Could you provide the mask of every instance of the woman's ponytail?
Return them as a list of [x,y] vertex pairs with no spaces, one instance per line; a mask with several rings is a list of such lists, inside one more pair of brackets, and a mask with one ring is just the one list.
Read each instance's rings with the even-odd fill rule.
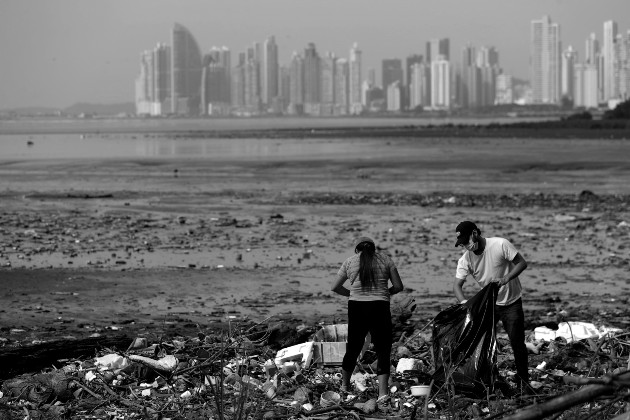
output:
[[363,287],[371,286],[375,283],[374,268],[374,259],[376,251],[374,243],[366,241],[358,244],[355,249],[355,252],[361,252],[360,259],[359,278]]

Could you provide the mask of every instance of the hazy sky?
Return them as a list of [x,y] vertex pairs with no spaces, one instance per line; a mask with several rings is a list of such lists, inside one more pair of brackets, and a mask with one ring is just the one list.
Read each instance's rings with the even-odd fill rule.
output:
[[268,35],[275,35],[278,44],[281,64],[287,63],[293,50],[302,51],[308,42],[314,42],[320,54],[329,51],[346,58],[352,44],[357,41],[363,52],[364,78],[368,67],[375,67],[380,81],[380,60],[386,58],[403,58],[414,53],[424,54],[426,41],[432,38],[451,38],[451,61],[459,62],[459,51],[464,44],[496,46],[504,72],[528,80],[530,21],[546,14],[561,25],[563,49],[572,44],[582,58],[584,54],[584,40],[593,31],[601,42],[604,21],[614,19],[623,34],[630,28],[630,0],[0,0],[0,109],[28,106],[66,107],[78,102],[106,103],[129,102],[134,99],[134,81],[139,71],[139,57],[143,50],[152,48],[159,42],[170,44],[170,32],[174,22],[189,28],[204,53],[214,46],[226,46],[231,49],[233,59],[255,41],[263,41]]

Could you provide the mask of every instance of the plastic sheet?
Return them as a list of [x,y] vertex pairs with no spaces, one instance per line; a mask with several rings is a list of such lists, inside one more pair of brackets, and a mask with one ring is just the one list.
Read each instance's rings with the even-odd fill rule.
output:
[[490,283],[464,304],[456,304],[444,310],[437,315],[434,321],[433,332],[433,353],[436,369],[433,378],[438,386],[448,381],[453,382],[456,393],[476,398],[483,398],[487,392],[493,392],[497,377],[496,362],[497,353],[495,329],[496,322],[495,311],[496,300],[499,287],[497,283]]

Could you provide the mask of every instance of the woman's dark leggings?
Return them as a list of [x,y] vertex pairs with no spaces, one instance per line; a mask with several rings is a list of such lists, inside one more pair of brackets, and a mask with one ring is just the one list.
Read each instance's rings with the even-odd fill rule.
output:
[[377,375],[386,374],[390,374],[392,339],[392,327],[389,301],[369,301],[365,302],[348,300],[348,339],[346,352],[342,364],[342,369],[348,372],[353,372],[362,349],[368,332],[371,334],[371,340],[378,358],[377,369]]

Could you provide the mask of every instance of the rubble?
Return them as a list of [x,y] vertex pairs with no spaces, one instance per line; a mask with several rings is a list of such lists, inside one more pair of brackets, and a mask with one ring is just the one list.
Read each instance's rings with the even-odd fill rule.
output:
[[171,419],[284,419],[341,417],[351,419],[387,418],[413,420],[424,414],[426,418],[530,418],[521,413],[560,413],[569,409],[575,415],[588,415],[592,418],[606,418],[626,412],[630,386],[630,332],[614,331],[599,337],[567,341],[563,336],[550,341],[536,340],[531,333],[527,342],[539,352],[530,356],[531,383],[536,393],[532,395],[521,394],[512,380],[514,372],[506,336],[497,337],[501,355],[497,365],[500,375],[508,385],[483,399],[475,400],[452,394],[447,386],[431,388],[428,396],[413,396],[411,386],[427,385],[434,365],[430,350],[431,338],[426,325],[413,325],[410,336],[402,335],[392,350],[392,370],[389,398],[377,403],[378,390],[373,359],[368,345],[352,378],[352,390],[342,390],[339,363],[327,364],[313,356],[318,340],[335,337],[343,339],[344,325],[326,325],[308,329],[311,333],[304,342],[282,348],[271,344],[272,322],[260,323],[233,323],[226,329],[202,332],[192,337],[178,337],[169,341],[150,342],[144,337],[131,338],[124,348],[102,348],[95,357],[66,359],[62,367],[57,363],[37,373],[16,376],[1,383],[0,419],[64,419],[132,419],[136,418]]

